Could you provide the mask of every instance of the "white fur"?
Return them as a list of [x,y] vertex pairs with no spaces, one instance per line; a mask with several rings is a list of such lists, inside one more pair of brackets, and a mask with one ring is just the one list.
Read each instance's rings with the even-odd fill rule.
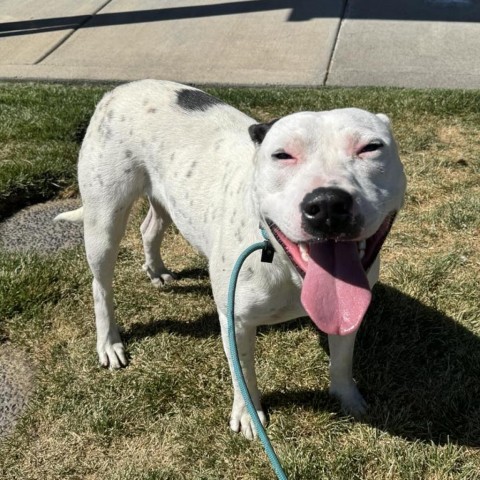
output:
[[83,207],[81,207],[75,210],[62,213],[58,215],[54,218],[54,221],[68,221],[74,223],[79,223],[79,224],[83,223]]
[[[362,234],[371,235],[390,211],[401,207],[405,186],[403,173],[387,118],[356,109],[297,113],[284,118],[274,124],[260,147],[256,148],[248,133],[248,127],[257,122],[225,103],[213,105],[203,111],[182,108],[177,102],[177,92],[188,87],[169,82],[146,80],[121,86],[106,95],[99,104],[89,126],[80,153],[78,171],[83,210],[61,214],[57,219],[78,221],[83,214],[87,258],[94,277],[93,286],[97,332],[97,349],[101,365],[118,368],[127,363],[113,312],[112,278],[120,240],[124,233],[130,208],[138,196],[148,196],[151,208],[141,227],[145,253],[145,270],[154,285],[158,286],[173,279],[160,257],[160,246],[165,230],[172,220],[186,239],[208,258],[213,292],[219,315],[224,346],[228,359],[229,351],[226,335],[226,302],[228,281],[234,262],[246,247],[261,239],[258,226],[266,218],[272,219],[294,242],[308,240],[309,236],[302,230],[299,205],[305,195],[315,188],[334,183],[354,195],[356,207],[368,221]],[[241,273],[236,298],[236,333],[240,357],[250,391],[263,422],[265,422],[256,381],[253,356],[257,325],[282,322],[305,315],[300,299],[301,278],[279,245],[274,241],[277,252],[272,264],[262,264],[255,254],[247,260]],[[352,377],[352,359],[355,334],[330,337],[331,361],[331,391],[351,413],[363,413],[365,405]],[[234,379],[234,399],[230,424],[232,429],[252,438],[255,432]],[[351,151],[360,142],[380,138],[386,145],[381,154],[359,159]],[[272,152],[287,145],[301,151],[303,162],[290,166],[271,159]],[[378,277],[378,260],[368,274],[372,286]]]

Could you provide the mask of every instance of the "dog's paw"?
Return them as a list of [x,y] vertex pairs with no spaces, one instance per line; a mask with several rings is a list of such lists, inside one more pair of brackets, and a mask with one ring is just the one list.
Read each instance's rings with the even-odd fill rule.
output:
[[[231,429],[236,433],[241,432],[246,439],[251,440],[257,437],[257,433],[255,427],[247,410],[245,406],[243,406],[231,409],[232,411],[229,424]],[[257,413],[263,426],[265,426],[267,422],[266,416],[262,409],[257,409]]]
[[160,288],[165,285],[172,282],[177,279],[177,276],[172,272],[170,270],[164,269],[162,271],[158,272],[153,271],[153,270],[145,264],[141,267],[147,274],[151,281],[152,285],[156,287],[156,288]]
[[351,384],[340,386],[331,386],[329,391],[331,395],[340,401],[341,407],[344,412],[357,418],[361,417],[366,413],[368,406],[355,383],[349,383]]
[[121,341],[113,342],[107,340],[101,344],[97,345],[97,350],[101,366],[105,368],[115,369],[119,369],[126,366],[128,362],[126,358],[124,347]]

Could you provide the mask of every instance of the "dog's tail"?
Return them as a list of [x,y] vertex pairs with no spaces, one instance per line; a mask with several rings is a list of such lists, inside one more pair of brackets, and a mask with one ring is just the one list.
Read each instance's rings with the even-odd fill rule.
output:
[[68,221],[74,223],[80,224],[83,223],[84,214],[83,210],[83,206],[75,210],[65,212],[58,215],[54,218],[54,222],[61,221]]

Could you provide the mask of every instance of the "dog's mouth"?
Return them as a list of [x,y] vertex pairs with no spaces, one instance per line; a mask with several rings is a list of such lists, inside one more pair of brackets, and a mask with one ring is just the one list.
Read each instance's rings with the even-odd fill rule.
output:
[[366,274],[378,255],[395,219],[396,211],[385,218],[377,231],[369,239],[338,241],[334,239],[294,243],[272,222],[268,222],[271,231],[303,278],[301,300],[304,307],[318,328],[328,334],[346,335],[357,330],[371,301],[371,292]]

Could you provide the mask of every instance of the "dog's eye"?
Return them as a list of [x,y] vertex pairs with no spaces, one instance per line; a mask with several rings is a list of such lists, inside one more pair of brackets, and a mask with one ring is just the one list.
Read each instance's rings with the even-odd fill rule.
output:
[[382,142],[376,141],[368,144],[361,148],[357,153],[359,155],[365,153],[377,151],[381,149],[384,145]]
[[280,151],[272,154],[272,157],[278,160],[284,160],[293,159],[293,157],[291,155],[284,151]]

